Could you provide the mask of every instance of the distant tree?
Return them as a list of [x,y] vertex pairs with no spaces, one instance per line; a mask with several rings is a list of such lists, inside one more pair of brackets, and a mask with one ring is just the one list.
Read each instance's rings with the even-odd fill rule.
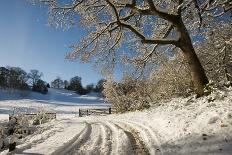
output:
[[0,74],[0,86],[4,86],[5,80],[6,82],[4,75]]
[[39,92],[43,94],[46,94],[48,91],[47,87],[46,82],[40,79],[38,80],[37,81],[33,86],[33,91]]
[[76,76],[70,79],[68,89],[70,90],[77,91],[81,89],[82,89],[81,78],[82,77]]
[[83,88],[81,81],[81,77],[77,76],[76,76],[72,78],[71,78],[69,82],[68,90],[72,90],[77,92],[77,93],[81,95],[85,95],[87,92],[87,90]]
[[43,75],[43,73],[38,71],[39,70],[34,69],[29,71],[31,72],[28,74],[28,75],[31,80],[31,83],[33,87],[37,82]]
[[88,94],[89,93],[93,91],[94,89],[94,85],[92,84],[90,84],[86,86],[86,90]]
[[51,87],[54,88],[58,88],[56,89],[63,88],[64,83],[62,79],[59,77],[58,77],[53,81],[51,83]]
[[7,87],[7,79],[9,72],[9,70],[8,69],[4,67],[0,67],[0,87]]
[[40,79],[43,74],[37,70],[31,70],[29,74],[25,71],[19,67],[12,67],[8,66],[6,67],[0,67],[0,87],[3,87],[17,89],[30,89],[28,84],[29,82],[27,81],[31,80],[32,88],[33,91],[40,91],[44,93],[46,92],[46,88],[45,90],[44,85],[46,86],[46,83],[42,80]]
[[102,92],[104,88],[103,85],[105,81],[106,83],[106,80],[105,79],[101,79],[101,81],[100,79],[94,89],[95,92]]
[[82,88],[76,91],[79,95],[85,95],[89,93],[86,89],[82,87]]
[[69,82],[66,80],[64,80],[64,89],[67,89],[69,85]]
[[28,75],[27,72],[21,69],[19,71],[19,79],[20,83],[19,88],[22,89],[29,89],[28,82],[27,84],[29,77],[28,79]]
[[50,84],[48,82],[46,86],[48,87],[46,88],[50,88]]
[[8,87],[12,88],[21,89],[28,89],[28,83],[27,85],[28,77],[28,76],[26,72],[19,67],[8,67],[7,69],[9,70],[8,83]]

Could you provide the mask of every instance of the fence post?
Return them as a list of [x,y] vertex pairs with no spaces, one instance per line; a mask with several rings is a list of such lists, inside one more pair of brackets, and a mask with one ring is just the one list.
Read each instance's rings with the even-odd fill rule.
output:
[[9,114],[9,122],[11,120],[13,115]]
[[111,108],[109,108],[109,114],[111,114]]
[[79,117],[82,117],[81,113],[81,109],[79,109]]
[[16,147],[15,137],[11,136],[10,138],[9,145],[9,152],[14,151]]

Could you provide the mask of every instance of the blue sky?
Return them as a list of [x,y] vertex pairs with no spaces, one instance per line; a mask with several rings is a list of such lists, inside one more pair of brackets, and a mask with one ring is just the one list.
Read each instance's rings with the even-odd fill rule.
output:
[[93,68],[91,64],[85,64],[77,62],[72,62],[65,59],[66,53],[70,51],[69,45],[71,45],[78,42],[83,35],[83,30],[80,28],[73,28],[68,30],[56,29],[52,27],[47,26],[47,8],[41,8],[38,6],[34,6],[30,4],[25,0],[2,0],[0,7],[0,66],[11,66],[20,67],[26,71],[29,72],[30,69],[37,69],[45,74],[44,75],[43,79],[48,82],[52,81],[56,76],[60,76],[62,79],[66,79],[68,80],[72,77],[76,75],[81,76],[83,85],[91,83],[95,83],[103,77],[100,74],[97,70]]

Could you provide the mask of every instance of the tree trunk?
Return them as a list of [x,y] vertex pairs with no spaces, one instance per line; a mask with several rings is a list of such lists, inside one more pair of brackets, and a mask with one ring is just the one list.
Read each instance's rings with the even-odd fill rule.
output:
[[224,75],[227,83],[228,82],[229,82],[229,86],[232,86],[231,79],[231,75],[229,73],[227,68],[228,64],[225,62],[230,61],[225,59],[228,57],[227,54],[227,48],[225,48],[224,51],[223,63],[224,71]]
[[197,97],[203,96],[204,94],[204,89],[205,85],[209,82],[204,70],[196,54],[194,49],[189,35],[186,28],[182,22],[181,22],[179,26],[180,26],[179,29],[180,35],[179,46],[181,49],[187,62],[188,62],[191,74],[192,81],[194,86]]

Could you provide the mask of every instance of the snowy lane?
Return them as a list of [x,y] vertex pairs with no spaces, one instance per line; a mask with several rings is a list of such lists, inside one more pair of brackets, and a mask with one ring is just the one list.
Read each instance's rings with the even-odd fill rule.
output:
[[57,155],[57,154],[61,155],[72,154],[90,154],[111,154],[112,147],[111,146],[112,135],[112,131],[109,127],[102,123],[98,122],[86,122],[86,125],[83,130],[72,139],[65,145],[64,145],[58,149],[54,152],[51,154]]
[[112,143],[112,154],[123,154],[121,155],[126,154],[124,155],[128,154],[132,154],[133,153],[132,151],[131,144],[128,137],[127,136],[123,129],[117,127],[115,124],[110,121],[104,121],[107,123],[105,123],[112,131],[112,138],[113,136]]
[[155,133],[149,125],[143,125],[143,124],[132,121],[125,121],[121,122],[117,122],[123,125],[125,129],[127,129],[136,136],[136,140],[138,140],[141,146],[141,149],[147,154],[158,155],[162,154],[162,149],[157,138],[157,133]]
[[52,155],[61,154],[59,155],[64,155],[69,154],[70,151],[73,151],[74,148],[81,145],[81,143],[83,143],[86,139],[87,135],[88,136],[92,129],[89,123],[85,123],[85,126],[83,130],[79,133],[72,139],[66,143],[66,144],[62,146],[52,153]]
[[[136,123],[128,120],[111,120],[106,117],[99,117],[95,119],[86,117],[87,118],[82,118],[64,119],[53,121],[44,126],[45,127],[27,138],[27,140],[22,144],[17,146],[15,154],[39,154],[66,155],[130,155],[158,155],[162,152],[156,151],[160,149],[154,139],[156,133],[152,132],[150,128]],[[8,154],[5,150],[2,154]]]
[[116,125],[117,127],[122,129],[125,133],[129,139],[130,141],[133,153],[134,154],[142,154],[146,155],[150,153],[149,152],[146,146],[139,136],[137,131],[133,130],[135,129],[130,128],[126,125],[125,124],[123,125]]
[[[79,154],[84,154],[89,155],[96,154],[102,154],[106,155],[115,154],[127,154],[131,152],[128,148],[131,148],[127,146],[130,145],[129,140],[123,130],[119,128],[115,125],[113,123],[107,122],[103,122],[99,121],[95,122],[90,121],[89,123],[88,121],[89,127],[90,129],[88,133],[84,133],[80,135],[79,140],[83,142],[76,144],[66,153],[69,154],[74,154],[72,155]],[[59,153],[57,154],[61,154],[63,153]],[[84,137],[85,139],[81,138]]]
[[133,155],[147,155],[152,154],[157,155],[161,154],[160,149],[156,143],[154,144],[154,133],[147,127],[140,126],[134,123],[129,122],[110,121],[106,120],[104,121],[87,121],[88,126],[85,126],[85,131],[80,134],[78,139],[74,140],[74,142],[66,148],[66,150],[59,152],[59,150],[54,152],[53,154],[61,154],[61,155],[65,154],[74,155],[79,154],[92,155],[96,155],[100,154],[105,155],[115,154],[126,155],[128,154]]
[[82,134],[79,139],[80,141],[81,142],[77,144],[79,145],[73,145],[73,147],[67,154],[99,154],[100,149],[99,148],[99,144],[100,144],[102,140],[101,133],[100,129],[98,128],[96,124],[92,124],[88,123],[89,125],[86,133]]

